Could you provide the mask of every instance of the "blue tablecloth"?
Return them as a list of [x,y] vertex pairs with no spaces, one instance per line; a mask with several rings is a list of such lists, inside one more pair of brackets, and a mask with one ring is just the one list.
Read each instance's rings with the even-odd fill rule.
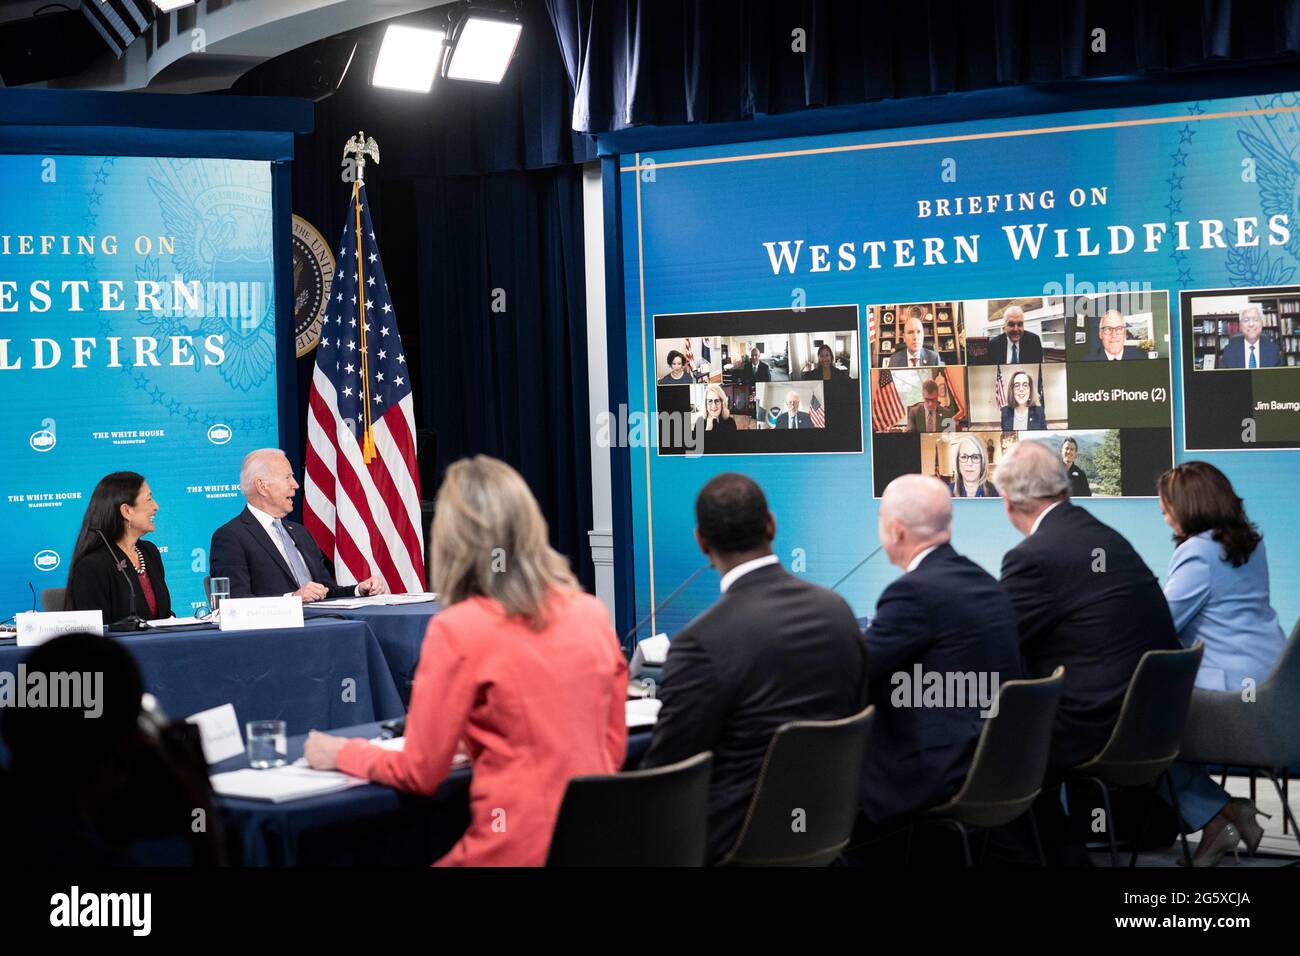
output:
[[319,608],[309,605],[304,608],[305,616],[312,619],[328,617],[359,621],[367,624],[378,641],[404,705],[409,705],[410,691],[428,622],[440,610],[435,602],[417,604],[367,607],[354,609]]
[[[281,804],[225,797],[213,798],[227,827],[238,834],[245,866],[389,865],[429,865],[448,852],[469,824],[468,788],[472,773],[468,768],[455,769],[433,796],[411,796],[381,785],[367,784],[336,793]],[[628,734],[628,764],[634,764],[649,746],[650,731],[639,729]],[[378,722],[331,731],[340,736],[374,738],[381,733]],[[241,755],[211,767],[213,773],[248,767],[246,756]],[[288,758],[293,761],[302,755],[305,734],[288,740]]]
[[[400,716],[406,710],[379,642],[367,624],[357,621],[312,620],[301,629],[258,630],[224,632],[211,628],[171,628],[113,637],[129,649],[139,664],[145,688],[154,695],[169,716],[179,718],[229,702],[233,704],[240,724],[253,719],[285,719],[289,734],[304,733],[310,729],[348,726]],[[0,646],[0,670],[16,674],[17,665],[31,649]]]

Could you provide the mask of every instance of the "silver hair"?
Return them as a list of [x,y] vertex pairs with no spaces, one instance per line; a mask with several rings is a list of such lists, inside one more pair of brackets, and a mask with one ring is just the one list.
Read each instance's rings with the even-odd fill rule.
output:
[[896,520],[916,536],[923,538],[932,538],[946,534],[951,527],[952,507],[950,495],[944,483],[936,477],[916,474],[908,474],[896,478],[887,486],[881,500],[881,513],[885,518]]
[[1006,317],[1012,313],[1017,313],[1023,317],[1024,315],[1024,309],[1018,305],[1011,305],[1004,311],[1003,316],[1005,322]]
[[269,458],[274,454],[288,458],[284,451],[276,448],[261,448],[250,452],[246,455],[241,466],[240,479],[240,489],[246,498],[253,494],[255,479],[260,478],[270,478]]
[[1251,303],[1240,310],[1239,316],[1239,320],[1244,321],[1247,313],[1253,313],[1262,324],[1263,318],[1263,312],[1259,305]]
[[992,481],[999,494],[1017,510],[1028,511],[1034,503],[1057,500],[1068,496],[1070,484],[1068,475],[1060,458],[1045,443],[1029,440],[1017,441],[998,462]]

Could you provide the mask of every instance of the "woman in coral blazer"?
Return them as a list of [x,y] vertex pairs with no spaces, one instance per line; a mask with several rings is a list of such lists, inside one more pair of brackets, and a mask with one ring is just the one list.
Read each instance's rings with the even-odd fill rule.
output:
[[470,792],[471,823],[463,837],[436,865],[543,865],[566,786],[574,776],[617,772],[625,760],[627,666],[603,604],[580,590],[564,558],[549,546],[546,523],[522,477],[506,464],[483,455],[452,464],[438,493],[430,545],[431,579],[443,610],[430,621],[414,682],[403,751],[388,751],[365,741],[312,732],[304,750],[312,767],[338,770],[410,792],[432,795],[447,777],[460,744],[474,764]]

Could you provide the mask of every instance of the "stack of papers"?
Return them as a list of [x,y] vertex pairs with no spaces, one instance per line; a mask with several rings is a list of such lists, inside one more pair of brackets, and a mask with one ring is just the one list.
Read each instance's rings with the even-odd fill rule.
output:
[[270,801],[277,804],[327,794],[365,785],[368,781],[336,771],[318,771],[296,764],[267,770],[243,769],[212,775],[210,779],[215,792],[224,796]]
[[394,606],[424,603],[436,601],[436,594],[428,591],[423,593],[370,595],[362,597],[340,598],[315,602],[309,605],[314,608],[326,608],[349,609],[376,606]]
[[627,700],[625,706],[626,724],[629,729],[638,727],[651,726],[656,723],[658,713],[662,705],[662,700],[654,698],[645,698],[634,700]]

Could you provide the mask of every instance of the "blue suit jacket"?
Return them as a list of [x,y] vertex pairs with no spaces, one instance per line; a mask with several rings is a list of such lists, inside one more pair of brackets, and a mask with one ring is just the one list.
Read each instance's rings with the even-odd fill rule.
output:
[[983,726],[978,699],[971,706],[910,706],[918,666],[922,674],[974,673],[986,675],[985,690],[994,691],[990,675],[996,672],[999,684],[1022,677],[1016,617],[1008,595],[991,575],[945,543],[926,556],[914,570],[893,581],[882,593],[866,637],[870,695],[877,712],[867,748],[863,774],[863,808],[870,822],[879,825],[941,803],[961,786]]
[[[809,413],[801,411],[797,412],[797,425],[798,429],[810,429],[815,427]],[[777,430],[789,428],[789,412],[782,412],[778,417],[775,427]]]
[[[290,568],[269,535],[246,507],[233,519],[214,531],[210,552],[210,571],[212,576],[229,577],[231,586],[230,596],[237,598],[282,595],[296,591],[298,586]],[[349,597],[355,595],[355,585],[339,586],[326,564],[318,545],[302,525],[286,519],[282,522],[303,558],[313,582],[325,585],[329,589],[328,598]]]
[[[1241,369],[1246,367],[1246,350],[1243,336],[1238,335],[1232,338],[1222,351],[1219,367]],[[1258,357],[1259,367],[1276,367],[1280,365],[1280,350],[1277,343],[1267,338],[1261,337],[1258,343]]]
[[[1046,424],[1042,406],[1036,405],[1029,408],[1027,430],[1045,430]],[[1014,415],[1014,408],[1008,404],[1001,409],[1001,426],[1003,431],[1013,431]]]
[[1207,531],[1187,539],[1174,552],[1164,590],[1181,643],[1190,647],[1198,640],[1204,641],[1204,651],[1195,686],[1209,690],[1241,692],[1243,679],[1250,678],[1258,685],[1267,676],[1285,644],[1278,617],[1270,605],[1267,556],[1262,541],[1244,565],[1235,568],[1222,557],[1222,548]]

